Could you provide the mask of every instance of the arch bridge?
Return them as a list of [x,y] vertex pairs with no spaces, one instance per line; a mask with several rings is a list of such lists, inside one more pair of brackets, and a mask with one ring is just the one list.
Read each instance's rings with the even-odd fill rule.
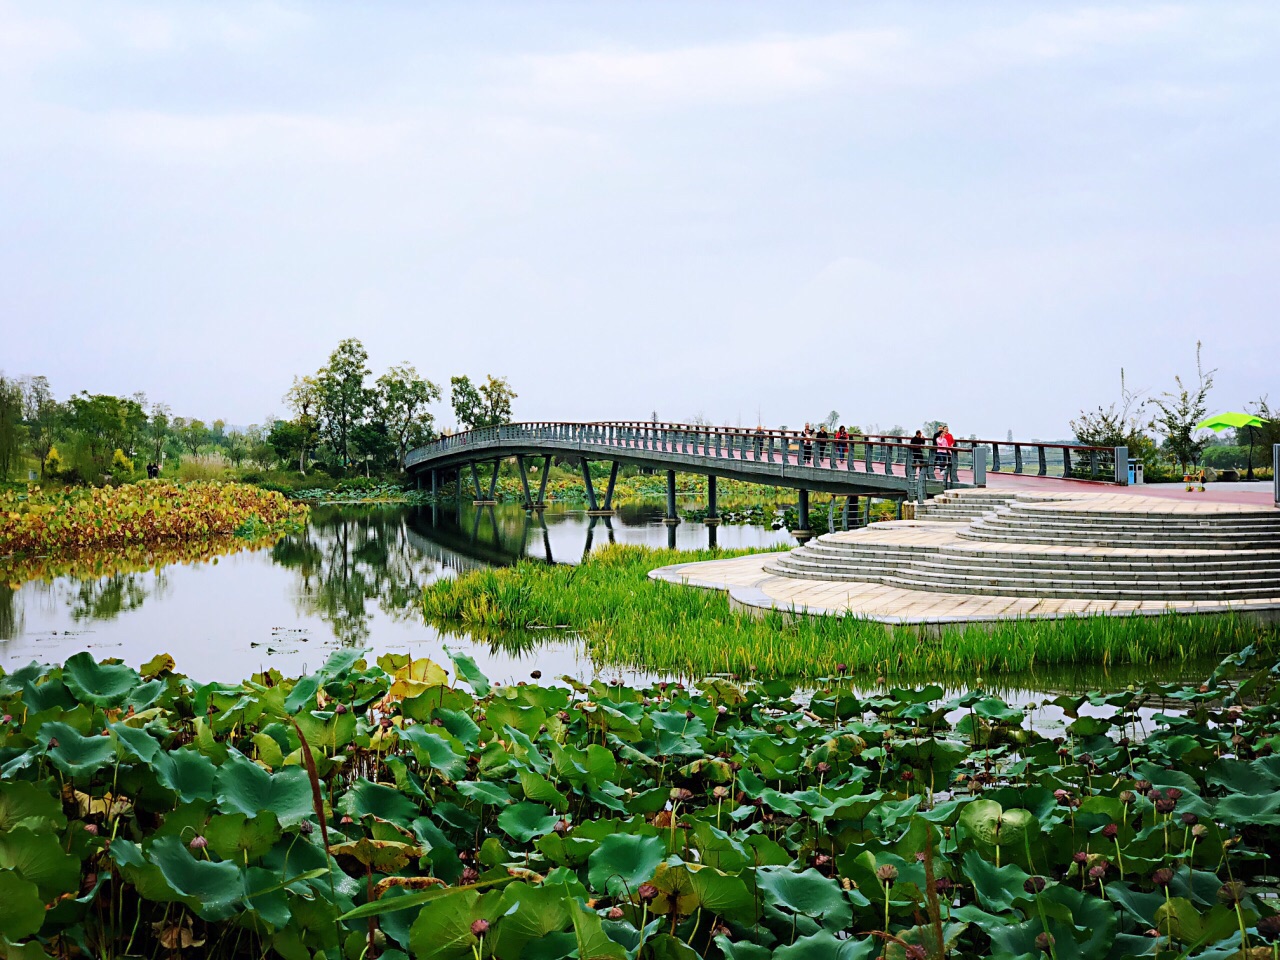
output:
[[[797,490],[801,535],[808,530],[809,493],[819,492],[852,498],[863,497],[896,501],[920,501],[950,488],[986,486],[991,474],[1126,484],[1128,477],[1127,448],[1016,441],[958,440],[952,449],[910,444],[907,436],[857,435],[845,440],[819,439],[789,430],[761,430],[645,421],[557,422],[540,421],[503,424],[451,435],[414,449],[406,459],[406,469],[436,494],[442,474],[457,471],[459,497],[468,471],[478,504],[494,502],[500,461],[511,458],[516,461],[526,509],[543,508],[549,468],[554,457],[579,458],[590,514],[611,513],[614,487],[621,464],[666,471],[666,522],[676,523],[676,473],[698,473],[708,478],[707,523],[717,523],[716,479],[720,477]],[[612,462],[602,499],[598,494],[588,466],[593,459]],[[536,497],[532,492],[527,462],[531,457],[544,460]],[[487,490],[482,484],[478,466],[491,464]]]

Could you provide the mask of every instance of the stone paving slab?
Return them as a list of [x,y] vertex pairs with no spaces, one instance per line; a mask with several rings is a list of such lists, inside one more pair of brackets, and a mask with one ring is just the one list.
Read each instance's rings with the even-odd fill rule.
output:
[[1179,614],[1222,613],[1231,611],[1280,615],[1280,601],[1262,600],[1226,601],[1179,601],[1175,602],[998,597],[918,591],[855,581],[800,580],[770,574],[762,568],[772,554],[758,554],[738,558],[674,565],[650,571],[651,579],[698,588],[724,590],[734,606],[762,612],[773,609],[794,613],[853,616],[890,624],[917,625],[994,621],[1021,618],[1054,619],[1080,615]]

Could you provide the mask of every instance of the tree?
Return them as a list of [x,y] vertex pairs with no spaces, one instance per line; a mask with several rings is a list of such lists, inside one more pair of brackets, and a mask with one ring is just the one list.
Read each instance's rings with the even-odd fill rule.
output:
[[33,453],[40,462],[41,475],[44,475],[44,463],[54,442],[54,435],[60,413],[60,406],[54,398],[47,378],[43,376],[25,377],[21,382],[23,397],[23,418],[26,422],[28,441]]
[[1077,442],[1084,445],[1113,447],[1127,446],[1133,456],[1141,456],[1143,451],[1154,447],[1145,434],[1142,414],[1147,402],[1142,399],[1146,391],[1131,392],[1127,386],[1124,368],[1120,372],[1120,396],[1119,407],[1113,402],[1104,408],[1100,405],[1093,411],[1082,410],[1078,418],[1072,419],[1069,423]]
[[377,380],[378,405],[385,428],[394,445],[397,464],[403,469],[408,450],[433,435],[433,417],[427,409],[428,404],[440,400],[441,392],[437,385],[421,377],[411,363],[405,363],[391,368]]
[[182,420],[182,425],[179,431],[181,442],[193,456],[198,455],[200,447],[208,441],[209,433],[205,424],[199,419]]
[[1196,351],[1197,382],[1189,388],[1179,376],[1175,376],[1176,391],[1167,391],[1150,401],[1159,411],[1151,426],[1165,437],[1164,444],[1172,458],[1181,465],[1184,473],[1197,463],[1207,442],[1207,437],[1196,438],[1195,424],[1203,420],[1207,412],[1207,397],[1213,385],[1216,370],[1204,371],[1201,360],[1201,343],[1197,340]]
[[93,465],[100,472],[106,471],[114,449],[118,447],[129,456],[134,450],[130,438],[138,432],[137,425],[146,419],[145,412],[136,399],[102,395],[91,395],[83,391],[68,400],[67,424],[70,430],[79,435]]
[[297,421],[275,420],[266,439],[268,443],[282,461],[289,462],[295,458],[299,458],[301,471],[301,460],[305,455],[309,438],[304,427]]
[[510,421],[512,413],[512,401],[518,397],[505,378],[499,378],[489,375],[484,383],[477,389],[467,376],[451,378],[451,402],[459,423],[471,429],[502,424]]
[[13,468],[17,464],[23,435],[23,392],[17,380],[7,379],[0,373],[0,481],[7,480]]
[[294,422],[298,429],[296,450],[299,473],[305,475],[306,452],[318,443],[318,422],[317,415],[320,399],[320,386],[316,377],[308,376],[299,377],[295,376],[291,387],[283,399],[296,416]]
[[171,409],[165,404],[156,402],[152,406],[145,433],[150,461],[158,465],[162,462],[165,444],[170,434]]
[[317,373],[318,397],[318,411],[321,431],[339,457],[344,470],[352,463],[351,438],[354,428],[364,421],[372,398],[372,392],[364,384],[371,371],[367,365],[367,352],[359,340],[351,338],[341,341],[330,356],[329,363]]

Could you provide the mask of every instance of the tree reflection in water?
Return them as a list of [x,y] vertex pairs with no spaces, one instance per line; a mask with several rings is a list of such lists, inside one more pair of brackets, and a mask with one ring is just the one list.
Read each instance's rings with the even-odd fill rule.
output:
[[358,645],[369,641],[372,616],[367,610],[368,601],[375,601],[378,609],[395,620],[419,616],[417,601],[423,586],[440,576],[440,565],[410,544],[407,522],[408,511],[396,508],[331,507],[314,509],[305,531],[285,536],[272,547],[272,562],[297,573],[295,604],[300,614],[317,616],[331,626],[336,637],[345,644]]

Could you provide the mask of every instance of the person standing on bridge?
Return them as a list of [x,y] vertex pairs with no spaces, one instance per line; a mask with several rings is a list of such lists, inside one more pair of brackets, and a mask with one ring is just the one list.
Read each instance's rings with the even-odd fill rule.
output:
[[943,424],[935,441],[937,449],[935,460],[936,465],[941,467],[942,479],[946,479],[950,475],[951,461],[955,444],[955,440],[948,426]]
[[758,461],[762,460],[764,451],[765,441],[765,432],[762,424],[758,424],[754,434],[755,452],[755,459]]
[[849,433],[844,425],[840,425],[835,435],[836,439],[835,445],[835,456],[842,463],[846,461],[848,456],[848,445]]
[[816,435],[817,444],[816,442],[817,453],[815,465],[820,465],[824,459],[827,453],[829,434],[825,424],[819,425]]
[[811,463],[813,452],[813,447],[812,440],[814,432],[810,424],[807,421],[801,434],[801,465]]
[[917,429],[914,436],[910,439],[909,443],[911,447],[911,463],[913,470],[923,469],[926,461],[926,457],[924,449],[926,442],[921,429]]

